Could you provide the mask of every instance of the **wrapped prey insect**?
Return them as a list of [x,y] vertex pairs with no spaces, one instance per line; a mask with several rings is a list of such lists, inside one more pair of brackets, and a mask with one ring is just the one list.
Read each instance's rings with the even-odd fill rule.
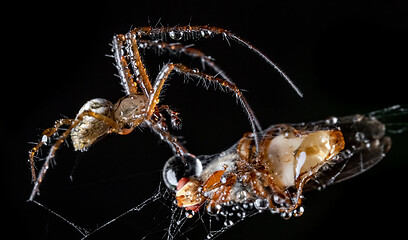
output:
[[187,155],[187,165],[181,163],[179,157],[175,156],[169,159],[164,168],[163,177],[167,186],[175,191],[177,205],[193,213],[203,208],[210,214],[234,214],[241,218],[246,216],[247,209],[267,210],[279,214],[284,218],[289,218],[293,216],[301,216],[304,211],[302,206],[303,192],[315,189],[321,189],[334,183],[342,181],[357,175],[372,167],[382,159],[391,147],[391,138],[386,135],[386,125],[382,121],[387,116],[406,115],[407,109],[397,106],[363,115],[358,114],[342,117],[332,117],[325,120],[306,123],[272,125],[259,134],[259,153],[255,149],[253,133],[247,133],[235,144],[226,151],[209,156],[201,156]]

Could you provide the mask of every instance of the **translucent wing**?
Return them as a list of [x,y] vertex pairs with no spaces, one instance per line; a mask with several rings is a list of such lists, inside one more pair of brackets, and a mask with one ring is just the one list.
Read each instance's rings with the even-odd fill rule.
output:
[[338,129],[342,131],[345,141],[345,147],[330,164],[323,167],[314,179],[310,180],[304,187],[304,191],[323,188],[334,183],[340,182],[347,179],[355,176],[364,172],[376,164],[383,158],[390,148],[391,144],[391,139],[385,135],[385,125],[373,116],[353,115],[339,118],[333,117],[323,121],[299,124],[291,124],[301,131],[311,132],[319,130]]

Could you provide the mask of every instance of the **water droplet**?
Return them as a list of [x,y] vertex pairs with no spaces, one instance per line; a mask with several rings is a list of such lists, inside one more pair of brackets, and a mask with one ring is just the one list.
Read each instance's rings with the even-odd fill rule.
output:
[[280,215],[282,219],[287,220],[291,218],[292,216],[292,212],[281,212],[281,214]]
[[247,194],[246,191],[242,190],[237,192],[236,191],[235,197],[239,200],[243,201],[244,200],[247,198]]
[[330,117],[326,119],[325,122],[327,125],[334,125],[338,122],[338,118],[336,117]]
[[169,159],[164,166],[163,171],[163,178],[166,185],[170,189],[175,190],[179,180],[184,177],[188,177],[201,174],[202,168],[201,161],[193,155],[189,154],[186,154],[183,156],[184,162],[180,156],[174,156]]
[[212,239],[213,238],[213,234],[212,233],[208,233],[210,234],[207,234],[207,239]]
[[356,132],[355,137],[356,141],[359,142],[363,142],[365,140],[365,136],[363,132]]
[[280,194],[275,193],[273,196],[273,200],[276,204],[281,205],[285,202],[285,199],[280,196],[278,195]]
[[227,218],[224,222],[224,224],[226,227],[234,225],[234,222],[231,220],[227,220]]
[[195,212],[191,210],[189,210],[185,212],[185,216],[188,218],[192,218],[194,216]]
[[169,34],[170,38],[172,38],[174,40],[181,40],[183,36],[183,32],[177,31],[170,31]]
[[371,146],[371,143],[370,142],[367,142],[366,141],[365,146],[368,150]]
[[246,212],[239,212],[235,215],[238,215],[236,216],[242,219],[244,219],[246,216]]
[[347,159],[353,156],[353,152],[349,149],[347,149],[341,152],[341,154],[342,154],[344,159]]
[[303,215],[304,211],[304,207],[303,206],[298,206],[293,212],[293,214],[295,217],[299,217]]
[[269,206],[269,201],[267,199],[261,198],[259,198],[255,200],[254,204],[255,208],[262,211],[268,208]]
[[206,38],[211,36],[212,32],[209,30],[201,30],[200,33],[202,37]]
[[45,135],[43,135],[41,141],[44,145],[47,145],[48,137]]
[[231,211],[236,211],[240,210],[240,207],[237,205],[233,206],[231,209],[233,210]]

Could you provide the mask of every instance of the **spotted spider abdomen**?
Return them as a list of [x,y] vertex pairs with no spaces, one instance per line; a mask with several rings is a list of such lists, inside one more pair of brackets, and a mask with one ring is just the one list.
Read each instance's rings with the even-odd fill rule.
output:
[[109,101],[105,99],[100,98],[96,98],[89,101],[84,104],[79,111],[75,119],[82,117],[82,120],[72,129],[71,134],[71,139],[74,147],[76,151],[85,151],[97,140],[102,136],[107,133],[110,126],[104,121],[95,117],[87,115],[82,116],[84,112],[87,111],[103,115],[110,118],[113,112],[113,104]]

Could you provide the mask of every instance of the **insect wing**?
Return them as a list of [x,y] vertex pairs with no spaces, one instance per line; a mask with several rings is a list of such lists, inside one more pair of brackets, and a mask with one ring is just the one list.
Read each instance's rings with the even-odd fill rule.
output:
[[339,118],[331,118],[324,121],[313,122],[300,125],[292,125],[302,131],[311,132],[319,130],[336,129],[340,129],[343,134],[345,142],[345,148],[329,163],[321,168],[314,178],[309,181],[302,190],[306,191],[316,189],[320,189],[332,184],[340,182],[360,174],[364,172],[375,165],[383,158],[390,148],[391,144],[391,139],[385,135],[385,125],[374,117],[359,115],[353,115]]

